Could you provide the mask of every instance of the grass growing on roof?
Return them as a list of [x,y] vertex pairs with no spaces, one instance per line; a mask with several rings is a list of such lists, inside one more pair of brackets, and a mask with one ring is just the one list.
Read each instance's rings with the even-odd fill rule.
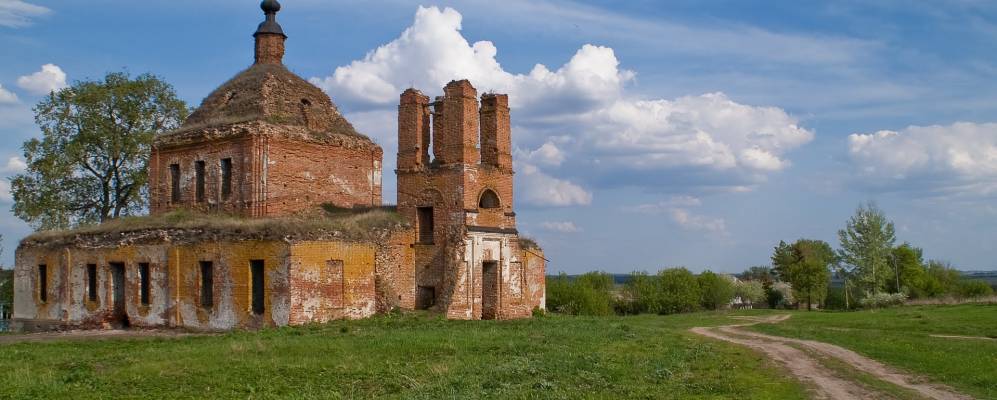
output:
[[189,231],[188,239],[202,235],[217,238],[248,238],[266,240],[293,238],[340,237],[346,239],[364,239],[376,236],[379,231],[402,226],[404,221],[393,208],[385,207],[362,209],[339,209],[325,207],[293,216],[266,218],[252,218],[220,213],[205,213],[187,210],[179,210],[156,215],[118,218],[101,224],[85,226],[70,230],[54,230],[37,232],[24,239],[23,243],[34,244],[59,244],[85,237],[110,236],[112,240],[119,236],[155,230],[178,230]]

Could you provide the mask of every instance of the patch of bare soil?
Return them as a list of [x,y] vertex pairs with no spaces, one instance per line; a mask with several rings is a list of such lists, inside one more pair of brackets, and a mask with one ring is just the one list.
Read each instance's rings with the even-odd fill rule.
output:
[[44,342],[67,341],[103,340],[110,339],[121,339],[154,338],[158,337],[165,338],[177,338],[200,335],[200,334],[179,331],[161,330],[79,330],[75,331],[47,332],[22,334],[0,335],[0,345],[21,343]]
[[789,319],[789,314],[764,317],[734,317],[745,321],[745,323],[714,327],[697,327],[690,330],[696,334],[745,346],[761,352],[777,363],[783,366],[798,379],[812,387],[816,398],[823,399],[872,399],[887,398],[891,396],[869,388],[852,378],[842,376],[821,363],[819,359],[803,349],[836,359],[863,373],[867,374],[874,378],[911,391],[927,399],[954,400],[972,399],[971,397],[958,393],[947,387],[923,383],[923,379],[900,372],[845,348],[821,342],[772,336],[741,329],[742,327],[761,323],[776,323]]

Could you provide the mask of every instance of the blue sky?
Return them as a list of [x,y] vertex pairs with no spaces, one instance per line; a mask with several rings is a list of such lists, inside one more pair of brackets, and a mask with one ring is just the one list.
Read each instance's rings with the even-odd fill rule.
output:
[[[816,237],[837,245],[836,232],[861,202],[875,201],[897,225],[897,238],[924,248],[926,255],[972,270],[997,269],[997,202],[997,6],[988,1],[879,2],[653,1],[481,1],[451,2],[286,0],[278,19],[289,36],[285,65],[326,90],[357,128],[384,146],[386,170],[394,167],[397,94],[411,84],[432,95],[451,79],[469,78],[478,89],[510,93],[513,107],[517,208],[520,230],[537,238],[547,251],[551,272],[656,270],[668,266],[735,272],[767,261],[778,240]],[[0,176],[10,176],[22,168],[20,142],[37,135],[30,110],[44,92],[77,80],[100,78],[108,71],[153,72],[174,85],[179,95],[194,107],[216,86],[252,63],[252,33],[262,18],[257,1],[0,1]],[[30,229],[7,212],[0,214],[7,266],[17,242]],[[385,201],[394,201],[394,174],[385,173]],[[10,208],[9,185],[0,184],[0,209]]]

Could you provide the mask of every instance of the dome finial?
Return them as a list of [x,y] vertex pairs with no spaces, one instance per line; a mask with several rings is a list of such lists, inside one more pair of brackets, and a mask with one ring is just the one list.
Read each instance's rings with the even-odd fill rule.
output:
[[266,18],[264,22],[260,24],[254,36],[258,36],[262,34],[277,34],[286,37],[281,27],[276,20],[276,14],[280,11],[281,7],[280,3],[276,0],[264,0],[261,4],[260,8],[264,11]]
[[261,9],[267,14],[274,14],[280,11],[281,7],[280,3],[276,0],[264,0],[261,4]]

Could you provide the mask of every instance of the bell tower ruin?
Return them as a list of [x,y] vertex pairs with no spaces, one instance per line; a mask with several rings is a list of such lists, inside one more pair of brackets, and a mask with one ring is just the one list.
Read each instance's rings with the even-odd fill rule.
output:
[[452,318],[475,319],[508,318],[529,313],[535,307],[542,306],[542,288],[538,294],[526,282],[543,282],[542,256],[537,256],[540,267],[523,265],[527,249],[521,249],[513,205],[513,174],[511,150],[511,128],[508,96],[503,94],[484,94],[479,101],[476,89],[466,80],[450,82],[433,102],[425,95],[413,88],[402,93],[399,106],[398,212],[415,227],[417,240],[415,246],[417,294],[416,308],[438,308]]

